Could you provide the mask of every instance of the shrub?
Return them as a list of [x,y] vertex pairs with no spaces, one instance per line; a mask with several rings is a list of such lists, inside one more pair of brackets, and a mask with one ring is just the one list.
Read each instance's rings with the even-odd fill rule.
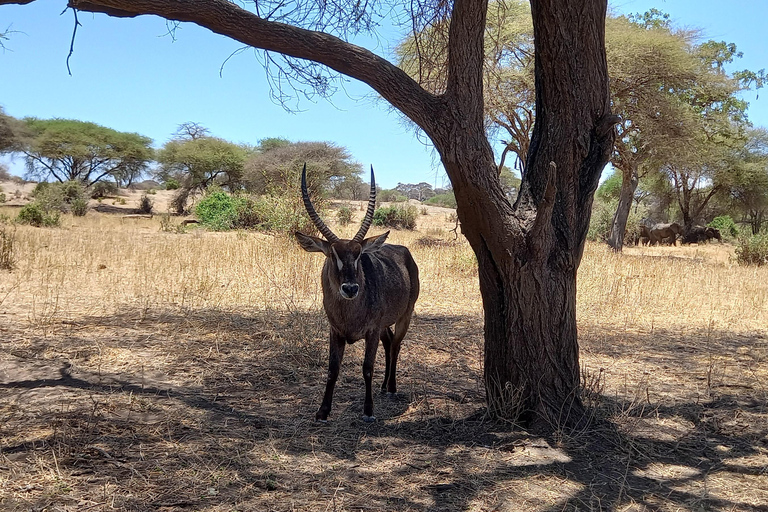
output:
[[58,211],[46,209],[44,205],[40,203],[37,200],[28,204],[21,209],[17,217],[17,222],[24,224],[28,224],[37,227],[47,227],[58,226],[60,223],[60,215]]
[[728,215],[715,217],[707,226],[718,229],[722,235],[728,238],[734,238],[738,236],[739,232],[738,228],[736,224],[733,219]]
[[169,178],[169,179],[165,181],[165,189],[168,190],[174,190],[179,189],[180,185],[179,181],[173,178]]
[[452,191],[450,192],[436,195],[426,200],[425,204],[436,206],[439,206],[447,208],[456,208],[457,205],[454,193]]
[[587,240],[594,241],[604,241],[608,239],[613,219],[617,206],[617,201],[605,201],[595,200],[593,204],[590,222],[587,234]]
[[413,206],[407,205],[401,206],[397,205],[393,205],[389,207],[377,209],[374,213],[373,224],[377,226],[390,227],[400,229],[414,230],[416,226],[417,209]]
[[88,203],[83,197],[73,200],[70,206],[71,213],[75,216],[85,216],[88,210]]
[[235,225],[238,217],[237,205],[238,201],[235,198],[218,188],[212,187],[201,201],[199,201],[195,208],[195,212],[201,223],[207,227],[214,230],[219,231],[232,229]]
[[79,199],[85,199],[85,188],[81,182],[77,181],[68,181],[57,185],[61,190],[63,200],[66,204],[71,205],[75,201]]
[[4,225],[0,225],[0,269],[5,270],[11,270],[15,267],[14,250],[14,245],[16,238],[15,227],[12,229]]
[[153,211],[154,203],[152,199],[148,197],[147,192],[141,196],[138,209],[139,213],[146,214],[151,214]]
[[743,265],[751,265],[760,266],[768,264],[768,234],[763,234],[740,238],[735,251],[738,264]]
[[[292,198],[276,196],[264,196],[257,199],[249,198],[245,202],[242,197],[239,209],[240,217],[240,223],[238,227],[251,228],[267,231],[291,234],[296,231],[307,233],[315,232],[314,225],[307,215],[303,204],[300,198]],[[322,216],[322,212],[318,212]]]
[[290,234],[297,230],[306,233],[313,233],[315,229],[304,208],[303,203],[300,198],[292,198],[277,196],[269,196],[256,197],[245,195],[231,195],[217,188],[211,191],[196,205],[195,212],[201,223],[207,227],[219,231],[233,229],[256,229],[265,231],[286,233]]
[[407,200],[407,197],[394,189],[382,189],[377,194],[377,200],[383,202],[403,202]]
[[6,197],[5,193],[1,193],[0,191],[0,203],[5,203],[6,201]]
[[352,220],[352,210],[347,206],[342,206],[337,212],[337,218],[338,222],[341,226],[345,226],[350,224]]
[[100,181],[93,185],[90,192],[91,198],[96,199],[114,196],[118,194],[118,188],[116,183],[112,182],[108,182]]

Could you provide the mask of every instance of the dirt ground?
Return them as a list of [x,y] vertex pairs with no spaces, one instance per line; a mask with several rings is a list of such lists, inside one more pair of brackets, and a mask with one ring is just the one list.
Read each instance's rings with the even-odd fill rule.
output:
[[[128,219],[95,211],[82,218],[66,217],[61,229],[14,228],[16,268],[0,272],[0,510],[206,510],[345,511],[768,510],[768,270],[736,266],[729,245],[629,249],[617,256],[597,244],[589,244],[579,273],[578,312],[585,398],[595,418],[584,432],[558,432],[550,438],[535,437],[516,426],[486,418],[482,382],[482,313],[473,254],[464,241],[454,239],[451,211],[431,207],[420,213],[418,232],[392,232],[392,241],[410,246],[421,269],[422,293],[401,356],[398,397],[375,396],[376,423],[362,422],[362,348],[358,342],[347,350],[329,424],[314,423],[327,369],[327,324],[322,311],[319,272],[322,257],[303,252],[289,240],[257,233],[166,232],[158,219]],[[381,352],[374,380],[383,378]]]

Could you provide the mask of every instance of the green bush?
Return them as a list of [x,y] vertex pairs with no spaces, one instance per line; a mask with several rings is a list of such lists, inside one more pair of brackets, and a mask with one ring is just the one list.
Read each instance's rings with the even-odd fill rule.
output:
[[[292,198],[277,196],[263,196],[255,199],[248,197],[246,202],[241,197],[240,216],[240,227],[247,228],[253,228],[265,231],[286,233],[291,234],[296,231],[307,233],[314,233],[315,229],[305,210],[300,198]],[[322,216],[322,212],[318,212]]]
[[208,192],[204,198],[196,205],[195,212],[201,223],[208,228],[220,231],[232,229],[254,229],[273,232],[290,233],[297,231],[308,233],[314,232],[314,227],[305,210],[301,198],[290,198],[278,196],[268,196],[256,197],[245,195],[232,196],[218,188]]
[[735,251],[738,264],[747,266],[748,265],[762,266],[768,264],[768,234],[761,234],[748,237],[743,237],[738,240],[738,244]]
[[88,204],[86,199],[81,197],[75,199],[71,202],[70,207],[71,213],[75,216],[85,216],[88,210]]
[[174,178],[169,178],[169,179],[165,181],[165,189],[168,190],[174,190],[179,189],[180,185],[179,181]]
[[601,242],[607,240],[609,236],[613,219],[617,206],[617,201],[613,200],[605,201],[599,200],[595,200],[593,204],[589,226],[587,234],[587,240]]
[[417,210],[414,206],[408,205],[392,205],[392,206],[378,209],[374,212],[373,225],[384,227],[390,227],[400,229],[414,230],[416,226]]
[[440,194],[434,196],[424,201],[427,205],[439,206],[447,208],[457,208],[457,205],[454,193],[449,191],[448,193]]
[[352,220],[352,210],[347,206],[342,206],[337,212],[337,221],[341,226],[345,226],[350,224]]
[[382,189],[377,194],[377,200],[383,202],[403,202],[407,200],[407,197],[398,191],[394,189]]
[[85,188],[81,182],[77,181],[68,181],[57,185],[60,187],[63,199],[66,204],[71,205],[75,201],[79,199],[85,199]]
[[200,202],[198,202],[195,208],[195,213],[203,225],[213,230],[220,231],[232,229],[236,224],[238,217],[238,203],[237,199],[218,188],[211,188]]
[[51,227],[60,225],[60,215],[58,211],[46,209],[44,205],[40,203],[37,200],[26,205],[20,210],[16,220],[22,224],[28,224],[37,227]]
[[118,192],[117,184],[113,182],[100,181],[93,185],[90,192],[91,198],[96,199],[115,196]]
[[738,236],[739,232],[738,228],[733,219],[728,215],[715,217],[707,226],[715,228],[719,230],[722,236],[729,238],[734,238]]

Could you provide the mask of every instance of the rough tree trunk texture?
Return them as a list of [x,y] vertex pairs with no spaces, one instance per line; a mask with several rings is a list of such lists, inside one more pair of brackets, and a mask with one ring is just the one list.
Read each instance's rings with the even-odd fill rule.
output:
[[607,243],[614,251],[621,252],[623,247],[627,225],[627,221],[634,197],[635,191],[638,185],[639,180],[636,167],[635,168],[622,169],[622,184],[617,209],[611,224],[611,229]]
[[[339,72],[365,82],[423,129],[435,144],[454,188],[463,230],[478,259],[480,287],[485,314],[485,378],[488,406],[496,413],[540,431],[551,431],[565,425],[580,425],[583,412],[579,394],[579,366],[575,308],[576,274],[583,252],[593,197],[603,168],[611,152],[617,118],[611,115],[603,30],[608,0],[531,0],[535,40],[536,121],[520,193],[514,206],[505,198],[483,124],[483,40],[488,0],[455,0],[450,25],[448,80],[444,95],[429,94],[401,70],[375,54],[329,35],[264,20],[226,0],[70,0],[70,5],[78,9],[128,17],[152,13],[172,20],[192,22],[249,45],[319,62]],[[0,3],[24,3],[28,0],[0,0]]]
[[[615,117],[610,114],[608,80],[604,49],[605,2],[592,0],[568,1],[531,1],[536,43],[536,122],[520,197],[513,207],[505,199],[497,178],[492,153],[482,130],[482,103],[478,101],[451,101],[454,123],[440,123],[449,130],[431,134],[454,188],[463,231],[477,256],[485,317],[485,381],[488,404],[492,411],[538,430],[550,431],[561,426],[580,424],[584,417],[579,392],[579,364],[575,306],[577,269],[580,262],[589,223],[592,200],[602,170],[612,151]],[[450,73],[462,73],[456,66],[466,69],[483,54],[481,48],[451,46]],[[485,24],[461,13],[461,2],[456,2],[450,42],[458,40],[456,32]],[[480,76],[456,90],[481,92]]]

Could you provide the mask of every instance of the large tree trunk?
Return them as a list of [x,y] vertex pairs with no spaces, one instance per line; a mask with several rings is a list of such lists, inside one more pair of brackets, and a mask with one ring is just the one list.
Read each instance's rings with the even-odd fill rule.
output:
[[[477,256],[485,317],[485,380],[488,405],[493,412],[543,431],[580,423],[584,417],[579,392],[579,367],[575,301],[577,268],[580,263],[589,222],[593,195],[612,148],[616,118],[610,114],[608,81],[603,38],[606,3],[600,0],[559,1],[535,0],[531,1],[536,42],[536,121],[520,196],[513,207],[505,199],[498,180],[492,154],[482,129],[482,104],[469,101],[449,102],[451,106],[474,105],[474,110],[457,110],[452,117],[461,121],[446,132],[431,133],[453,185],[463,230]],[[451,48],[451,64],[464,67],[472,58],[472,48]],[[453,25],[475,22],[467,16],[458,17],[462,3],[457,1]]]
[[626,169],[622,169],[622,184],[617,209],[612,221],[610,234],[607,243],[614,251],[621,252],[623,247],[628,217],[634,198],[634,194],[638,184],[639,180],[636,168],[630,168]]

